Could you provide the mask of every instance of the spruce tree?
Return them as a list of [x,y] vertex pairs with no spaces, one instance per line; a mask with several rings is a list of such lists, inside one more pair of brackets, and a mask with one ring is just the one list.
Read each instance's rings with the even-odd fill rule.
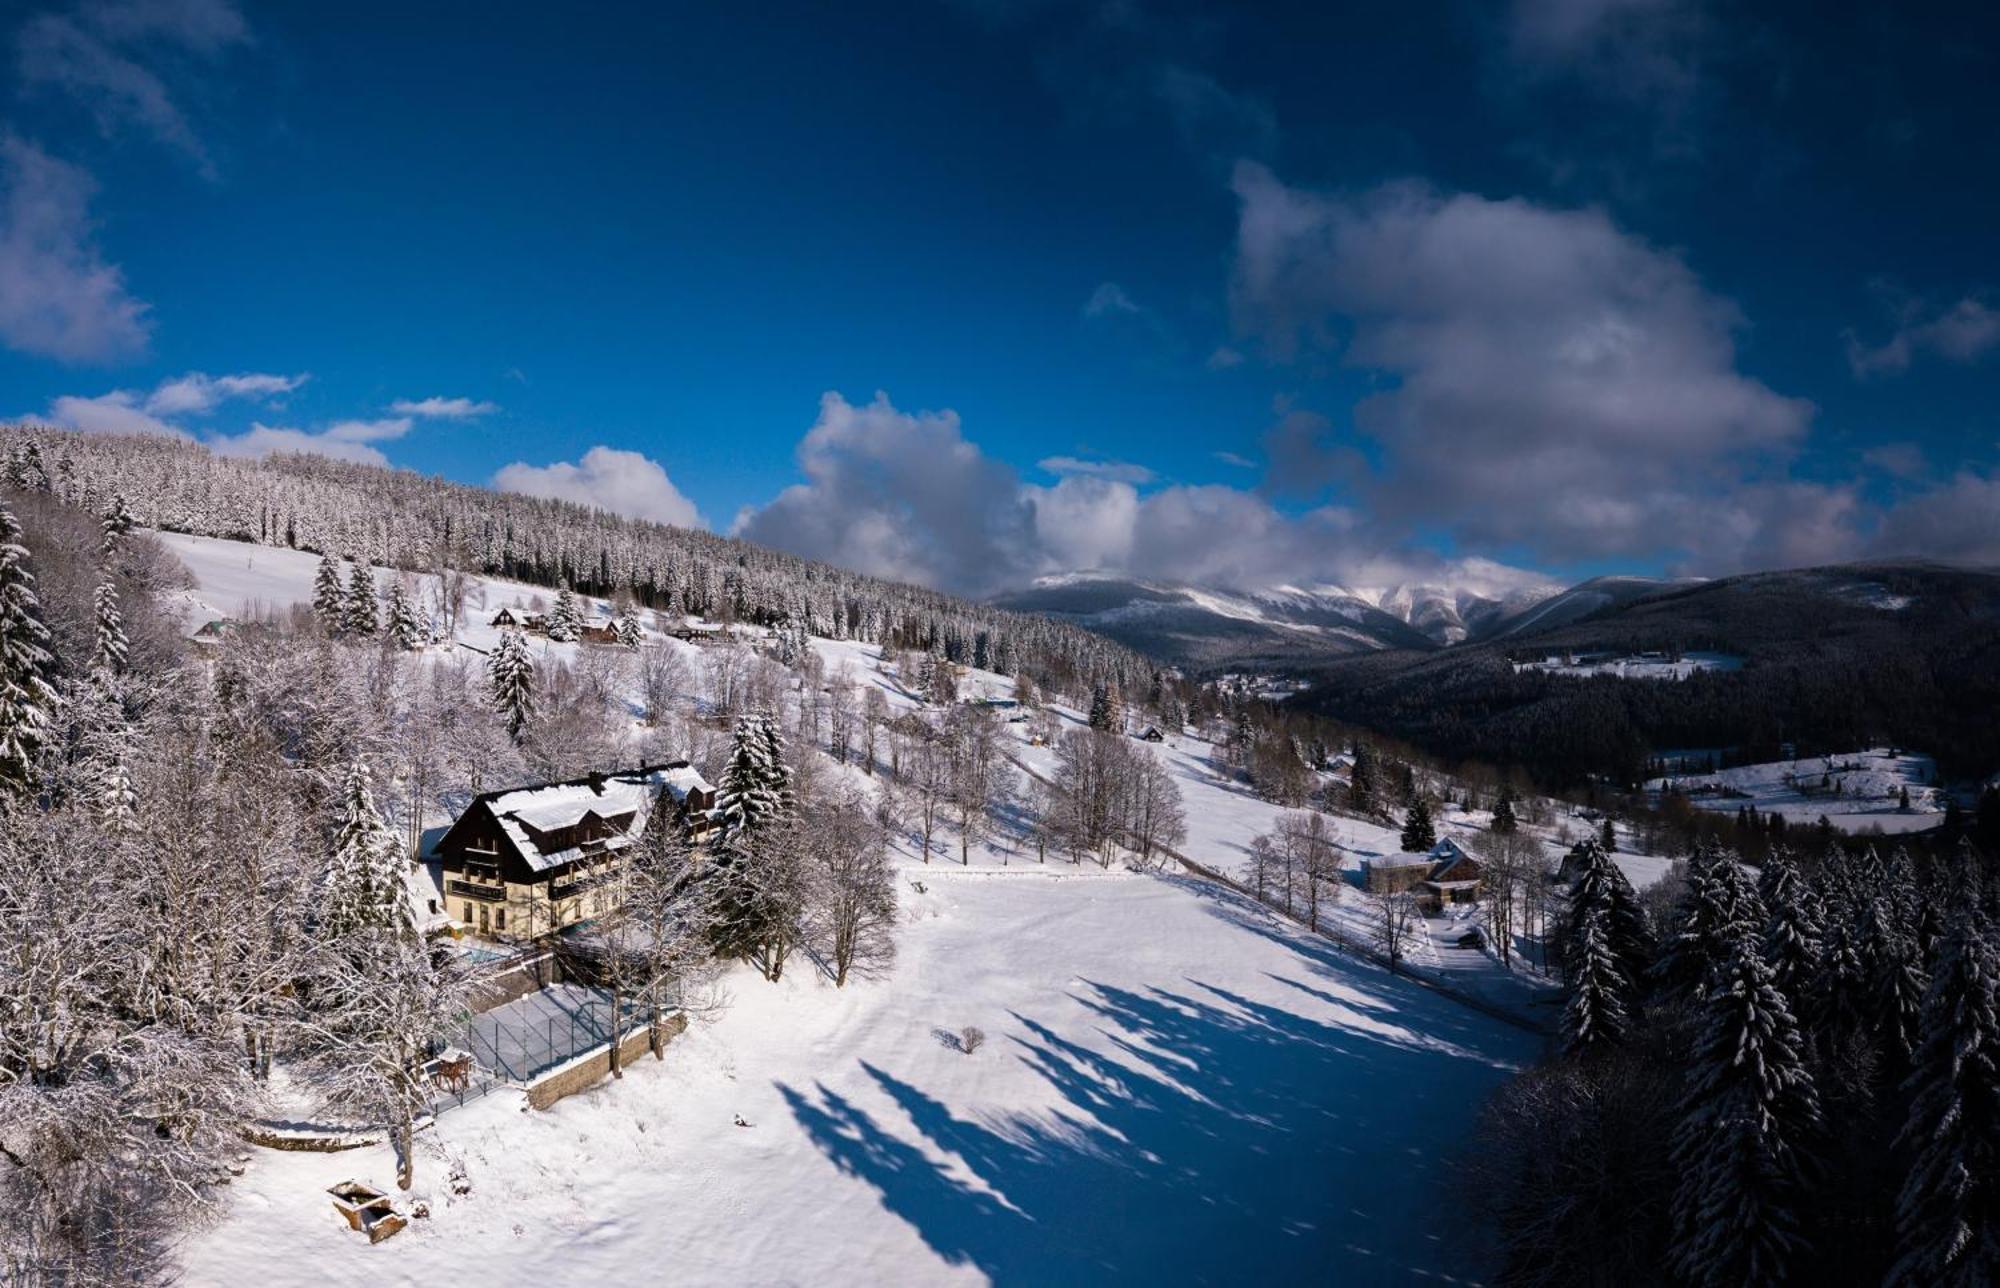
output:
[[1401,835],[1401,848],[1409,853],[1426,853],[1436,845],[1437,837],[1428,802],[1420,795],[1412,800]]
[[1823,909],[1817,893],[1804,880],[1788,852],[1781,848],[1773,851],[1762,868],[1759,881],[1760,897],[1766,912],[1763,940],[1763,952],[1772,969],[1773,983],[1785,997],[1795,1016],[1802,1019],[1820,975],[1825,934]]
[[1963,913],[1942,944],[1938,967],[1924,1000],[1921,1039],[1906,1088],[1912,1099],[1900,1142],[1913,1158],[1897,1209],[1898,1258],[1888,1280],[1897,1285],[1975,1288],[2000,1282],[2000,1011],[1996,1010],[1995,953],[1977,916]]
[[1564,950],[1567,972],[1567,996],[1561,1025],[1564,1051],[1571,1056],[1589,1056],[1624,1043],[1630,1027],[1633,985],[1612,947],[1608,907],[1591,903],[1577,910],[1574,933]]
[[115,582],[108,576],[97,586],[94,596],[94,643],[92,663],[94,669],[105,675],[114,677],[124,672],[128,655],[129,642],[123,625]]
[[560,642],[574,641],[579,637],[582,619],[576,595],[566,584],[558,593],[552,610],[548,618],[547,631],[550,640]]
[[337,563],[329,553],[322,556],[316,571],[313,598],[314,612],[322,628],[330,634],[339,634],[343,628],[346,606],[346,597]]
[[714,812],[724,844],[732,843],[767,826],[781,814],[789,797],[789,777],[780,756],[774,754],[775,727],[766,716],[740,716],[734,728],[731,752],[718,785]]
[[53,659],[48,648],[49,634],[43,622],[32,575],[24,565],[29,553],[21,543],[22,530],[11,512],[0,505],[0,797],[29,795],[35,788],[37,759],[51,736],[51,724],[61,700],[53,683]]
[[1635,996],[1652,963],[1654,952],[1653,933],[1646,912],[1629,880],[1594,837],[1579,844],[1573,853],[1574,870],[1565,916],[1557,932],[1558,956],[1568,974],[1569,945],[1579,938],[1582,912],[1597,907],[1605,912],[1608,943],[1626,979],[1632,983]]
[[107,565],[111,563],[124,539],[135,525],[134,519],[122,495],[114,494],[100,524],[101,539],[100,556]]
[[1864,907],[1861,942],[1863,964],[1867,971],[1873,1021],[1884,1063],[1883,1073],[1892,1087],[1907,1069],[1919,1037],[1927,978],[1915,937],[1900,925],[1888,898],[1880,893]]
[[391,579],[387,605],[388,629],[390,637],[399,648],[412,651],[422,647],[426,640],[427,631],[406,589],[402,578],[398,576]]
[[1495,834],[1506,835],[1514,833],[1519,828],[1514,808],[1514,793],[1511,787],[1502,787],[1494,808],[1491,829]]
[[1666,942],[1654,973],[1664,993],[1671,998],[1697,1001],[1716,967],[1729,956],[1736,939],[1761,935],[1766,917],[1755,888],[1735,855],[1705,841],[1690,861],[1686,888],[1678,903],[1674,934]]
[[1718,1288],[1779,1284],[1802,1250],[1800,1227],[1805,1157],[1820,1120],[1817,1093],[1804,1059],[1803,1038],[1752,936],[1739,931],[1722,940],[1722,953],[1702,991],[1698,1015],[1699,1028],[1671,1156],[1680,1174],[1671,1205],[1677,1267],[1687,1283]]
[[518,744],[534,714],[535,688],[534,664],[521,631],[507,630],[502,632],[499,644],[489,658],[487,668],[488,693],[500,711],[512,739]]
[[635,649],[642,645],[644,637],[636,606],[626,605],[617,622],[617,632],[619,643],[625,647]]
[[374,636],[380,628],[376,586],[372,566],[365,560],[357,559],[352,566],[341,620],[343,631],[358,636]]
[[402,879],[405,865],[397,839],[375,809],[367,767],[357,761],[351,765],[344,780],[332,850],[323,880],[322,925],[329,936],[341,936],[360,931],[414,931],[414,919]]

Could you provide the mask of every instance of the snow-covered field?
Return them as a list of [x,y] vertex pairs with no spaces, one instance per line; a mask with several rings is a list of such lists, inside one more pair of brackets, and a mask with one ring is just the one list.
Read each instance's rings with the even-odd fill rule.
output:
[[[833,990],[800,958],[776,987],[744,969],[729,976],[730,1003],[624,1077],[537,1113],[509,1090],[446,1112],[424,1138],[418,1188],[432,1215],[373,1247],[336,1217],[325,1188],[351,1178],[386,1186],[394,1172],[386,1147],[329,1156],[257,1150],[209,1227],[191,1234],[183,1254],[189,1283],[348,1284],[475,1282],[540,1285],[596,1278],[701,1283],[1402,1282],[1416,1277],[1477,1278],[1486,1262],[1468,1236],[1452,1165],[1487,1091],[1537,1052],[1537,1039],[1352,957],[1209,882],[1036,860],[1031,847],[1003,827],[960,867],[944,841],[928,866],[903,842],[899,958],[890,975]],[[167,534],[198,580],[189,617],[246,616],[309,599],[315,555]],[[1249,839],[1282,812],[1211,769],[1207,743],[1179,735],[1156,747],[1185,795],[1191,859],[1239,873]],[[1412,962],[1511,1006],[1527,988],[1479,952],[1448,947],[1459,927],[1440,921]],[[434,651],[492,646],[492,610],[549,596],[540,589],[478,578],[461,638]],[[829,666],[912,706],[871,645],[816,640]],[[1396,848],[1394,831],[1341,819],[1349,862]],[[1371,901],[1351,889],[1332,915],[1365,937]],[[1005,678],[970,672],[968,696],[1012,697]],[[463,1164],[472,1192],[453,1197],[443,1182],[451,1160]],[[970,1025],[988,1036],[971,1055],[951,1037]],[[1043,769],[1053,753],[1017,741],[1011,750]],[[1446,811],[1442,832],[1479,824]],[[534,642],[558,657],[578,647]]]
[[[1879,748],[1849,754],[1773,762],[1651,780],[1647,786],[1656,796],[1671,787],[1683,791],[1698,808],[1731,813],[1750,805],[1760,813],[1782,815],[1789,823],[1815,823],[1823,815],[1835,828],[1854,833],[1874,826],[1887,833],[1922,831],[1940,823],[1946,805],[1942,796],[1929,785],[1936,774],[1931,756]],[[1911,804],[1907,813],[1900,806],[1900,793],[1907,789]]]
[[[732,1005],[626,1076],[537,1114],[507,1091],[447,1113],[426,1137],[418,1180],[433,1216],[373,1248],[336,1217],[324,1189],[350,1177],[385,1186],[394,1174],[386,1147],[329,1156],[258,1151],[217,1224],[190,1240],[184,1257],[190,1283],[283,1285],[627,1282],[752,1283],[1106,1282],[1383,1283],[1479,1273],[1480,1255],[1457,1241],[1465,1223],[1426,1215],[1463,1210],[1450,1167],[1480,1101],[1537,1044],[1529,1037],[1332,951],[1246,902],[1185,880],[1128,875],[959,874],[940,864],[905,894],[900,962],[890,977],[834,991],[801,964],[777,987],[746,971],[731,976]],[[462,1161],[473,1191],[461,1199],[445,1193],[446,1157]],[[981,1027],[988,1041],[968,1056],[939,1034]]]
[[1515,664],[1515,671],[1539,671],[1572,677],[1609,676],[1617,678],[1659,680],[1683,680],[1700,671],[1730,671],[1740,669],[1744,661],[1742,657],[1716,652],[1691,651],[1672,659],[1660,654],[1626,655],[1599,654],[1552,656]]

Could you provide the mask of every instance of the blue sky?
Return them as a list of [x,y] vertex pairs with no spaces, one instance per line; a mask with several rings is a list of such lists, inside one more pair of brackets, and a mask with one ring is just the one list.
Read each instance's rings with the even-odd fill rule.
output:
[[1892,554],[2000,563],[1994,396],[2000,367],[2000,115],[1989,110],[2000,37],[1941,7],[1739,12],[1690,0],[1527,0],[1299,15],[1289,6],[1027,3],[593,8],[586,20],[542,6],[237,5],[227,0],[108,0],[10,8],[0,111],[0,414],[189,434],[232,452],[304,447],[739,532],[873,571],[978,593],[1076,566],[1227,583],[1436,580],[1488,586],[1618,568],[1710,572]]

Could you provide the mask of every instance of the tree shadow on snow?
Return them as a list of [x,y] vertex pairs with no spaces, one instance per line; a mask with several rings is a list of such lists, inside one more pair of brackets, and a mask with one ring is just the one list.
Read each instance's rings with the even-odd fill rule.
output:
[[[777,1084],[797,1120],[836,1167],[865,1182],[948,1263],[975,1266],[999,1284],[1105,1282],[1374,1284],[1461,1277],[1481,1259],[1458,1244],[1466,1203],[1447,1187],[1457,1132],[1504,1073],[1491,1058],[1377,1024],[1356,1028],[1323,1022],[1191,979],[1182,989],[1133,991],[1087,981],[1070,997],[1087,1010],[1104,1050],[1082,1045],[1019,1013],[1008,1037],[1018,1058],[1058,1095],[1052,1109],[964,1115],[907,1081],[864,1061],[861,1068],[901,1113],[877,1113],[821,1083],[808,1090]],[[1284,981],[1353,1014],[1354,1001]],[[1352,981],[1366,989],[1395,980]]]

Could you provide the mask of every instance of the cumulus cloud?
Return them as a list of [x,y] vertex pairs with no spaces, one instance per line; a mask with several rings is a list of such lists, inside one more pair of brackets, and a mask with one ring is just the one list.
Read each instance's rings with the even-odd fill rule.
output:
[[2000,472],[1963,470],[1947,483],[1906,499],[1889,510],[1870,544],[1870,554],[1912,556],[2000,568]]
[[380,450],[370,445],[375,439],[366,432],[355,432],[359,422],[347,422],[326,431],[314,432],[293,428],[253,423],[249,430],[237,435],[216,435],[205,440],[211,451],[222,456],[260,458],[275,453],[304,453],[363,464],[388,465],[388,460]]
[[49,419],[54,423],[90,433],[137,434],[154,434],[185,438],[193,437],[186,430],[159,417],[147,408],[139,396],[131,391],[115,390],[95,397],[59,396],[50,403]]
[[1238,587],[1342,582],[1361,573],[1398,580],[1451,574],[1439,559],[1385,548],[1351,510],[1327,505],[1293,516],[1253,491],[1232,487],[1171,485],[1144,491],[1133,473],[1065,470],[1052,486],[1029,484],[966,438],[954,412],[901,412],[883,394],[859,407],[830,392],[797,454],[807,480],[739,516],[733,534],[878,575],[975,595],[990,593],[1050,572],[1097,568],[1147,578]]
[[308,374],[285,375],[266,373],[248,373],[211,377],[199,371],[164,381],[146,398],[146,410],[160,416],[208,412],[224,401],[232,399],[274,400],[299,389],[309,378]]
[[49,421],[90,433],[150,433],[203,441],[220,456],[261,457],[277,452],[300,452],[370,464],[388,464],[386,456],[372,444],[403,438],[414,425],[410,417],[339,420],[315,430],[253,422],[244,432],[195,434],[183,418],[207,414],[229,399],[271,403],[296,390],[310,378],[304,374],[241,373],[213,377],[199,371],[164,380],[151,391],[123,389],[92,397],[68,395],[51,400]]
[[150,330],[147,306],[128,293],[121,270],[104,260],[93,238],[88,208],[96,185],[85,171],[51,157],[33,145],[10,134],[0,133],[0,340],[14,349],[71,362],[102,361],[138,356],[147,348]]
[[517,461],[504,467],[494,475],[494,485],[502,490],[578,503],[634,518],[691,528],[706,526],[695,505],[679,491],[660,464],[637,452],[598,445],[588,450],[578,463],[558,462],[540,467]]
[[2000,347],[2000,312],[1979,298],[1967,296],[1946,308],[1933,310],[1908,300],[1901,305],[1899,325],[1889,338],[1878,345],[1865,344],[1852,329],[1844,334],[1848,360],[1855,377],[1864,379],[1904,374],[1919,355],[1935,356],[1958,364],[1969,364]]
[[1146,484],[1156,481],[1157,474],[1148,467],[1130,462],[1086,459],[1067,455],[1045,457],[1037,463],[1038,468],[1048,473],[1060,476],[1089,476],[1135,484]]
[[[1568,210],[1396,183],[1353,198],[1290,188],[1262,166],[1245,162],[1233,179],[1241,210],[1231,295],[1236,324],[1282,362],[1325,351],[1393,383],[1356,405],[1355,428],[1379,446],[1382,465],[1361,482],[1378,515],[1405,526],[1442,526],[1472,545],[1524,548],[1555,561],[1700,549],[1714,559],[1717,512],[1748,477],[1777,477],[1810,426],[1811,404],[1781,395],[1736,369],[1735,337],[1743,321],[1732,303],[1708,293],[1679,257],[1620,231],[1600,209]],[[1306,425],[1278,437],[1280,449],[1311,448]],[[1302,450],[1290,467],[1305,468],[1311,456]]]
[[956,412],[903,413],[882,393],[859,407],[831,391],[822,397],[818,419],[800,442],[795,455],[807,481],[787,488],[766,506],[738,517],[734,534],[834,562],[866,573],[978,593],[1017,583],[1026,571],[1033,521],[1012,468],[991,459],[963,437]]
[[464,397],[445,397],[434,396],[416,400],[400,399],[391,404],[390,410],[398,415],[445,419],[465,419],[485,415],[499,410],[498,405],[488,401],[477,401]]
[[32,18],[18,31],[15,62],[23,85],[64,93],[92,114],[105,135],[134,127],[189,158],[206,177],[216,175],[212,156],[194,128],[167,75],[189,56],[209,61],[251,37],[240,12],[226,0],[127,0],[81,6],[71,13],[45,13]]

